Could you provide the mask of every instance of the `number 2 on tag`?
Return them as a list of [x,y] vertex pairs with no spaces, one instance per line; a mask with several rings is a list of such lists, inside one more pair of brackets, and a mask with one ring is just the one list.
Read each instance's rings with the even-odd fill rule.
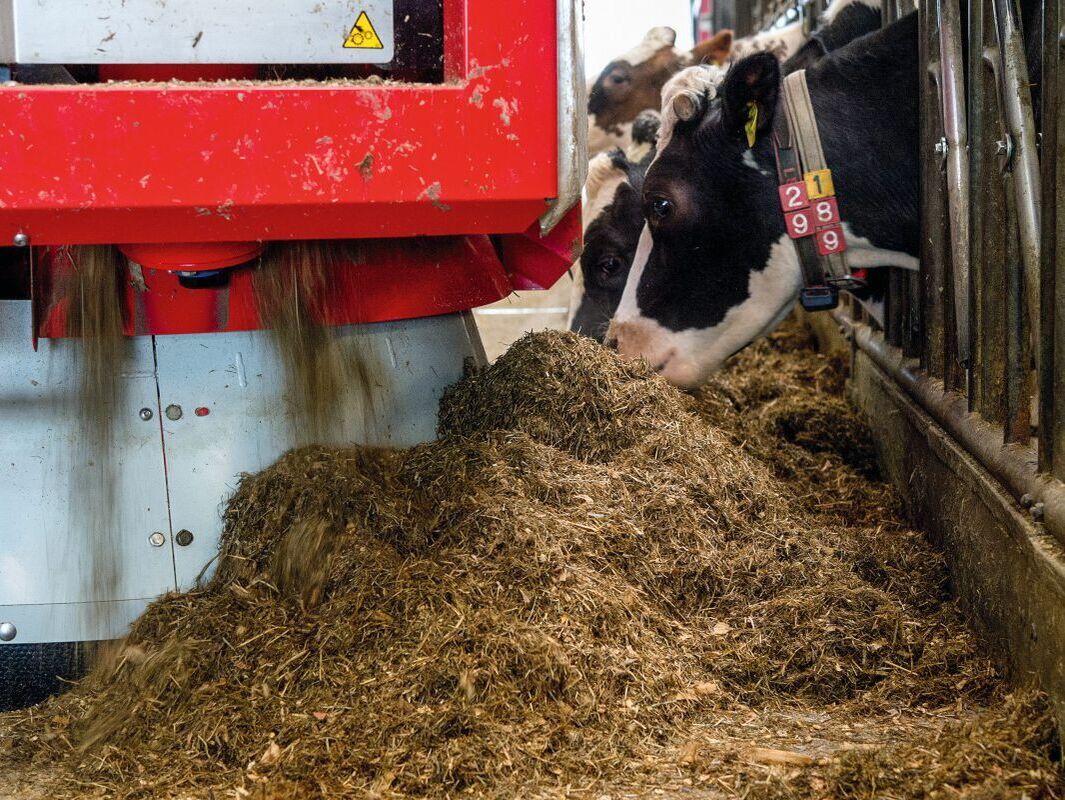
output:
[[782,207],[785,212],[790,212],[799,210],[807,207],[809,203],[806,184],[802,181],[793,181],[785,184],[778,187],[780,202]]

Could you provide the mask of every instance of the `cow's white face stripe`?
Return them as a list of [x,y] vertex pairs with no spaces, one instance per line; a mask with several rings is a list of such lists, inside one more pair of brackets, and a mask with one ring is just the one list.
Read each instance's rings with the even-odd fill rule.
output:
[[643,318],[637,304],[636,291],[653,246],[653,242],[650,231],[649,226],[645,224],[642,231],[619,306],[615,314],[615,319],[619,322],[625,322]]
[[[621,170],[614,167],[607,154],[600,154],[590,163],[589,176],[586,184],[583,213],[583,229],[586,233],[588,228],[614,201],[621,186],[627,182],[627,175]],[[584,281],[580,258],[572,264],[571,274],[573,278],[567,323],[567,328],[571,328],[578,310],[584,298]]]
[[[770,332],[789,312],[801,287],[801,272],[794,246],[785,234],[772,245],[766,268],[750,274],[747,299],[729,310],[720,323],[709,328],[672,331],[641,313],[636,300],[636,287],[650,251],[638,256],[615,320],[615,331],[620,352],[627,357],[642,357],[672,383],[689,388],[701,385],[711,373],[720,368],[728,357],[756,339]],[[640,250],[650,241],[649,231],[645,228]]]
[[611,164],[604,166],[596,163],[605,158],[609,163],[609,155],[601,154],[593,160],[588,181],[586,203],[583,212],[583,227],[586,232],[588,226],[604,212],[614,201],[619,188],[627,181],[627,176],[622,170],[618,169]]

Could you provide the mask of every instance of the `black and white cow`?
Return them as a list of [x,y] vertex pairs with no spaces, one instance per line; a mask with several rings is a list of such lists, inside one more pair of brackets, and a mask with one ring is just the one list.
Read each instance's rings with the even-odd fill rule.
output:
[[[630,152],[627,159],[597,157],[600,161],[591,165],[591,171],[609,177],[588,183],[597,190],[586,198],[585,229],[585,252],[574,272],[575,280],[570,308],[569,329],[601,340],[611,317],[618,307],[644,222],[639,197],[649,161]],[[784,73],[809,66],[829,52],[836,50],[857,38],[881,28],[880,4],[872,5],[873,0],[836,0],[822,16],[822,27],[784,63]],[[777,55],[780,51],[767,38],[767,33],[736,41],[734,51],[771,52]],[[704,80],[723,80],[724,70],[707,69]],[[634,127],[634,142],[640,137]],[[624,188],[627,181],[633,191]],[[608,192],[599,191],[604,186],[609,188]],[[752,48],[751,40],[759,40]]]
[[574,280],[570,304],[569,329],[602,341],[623,292],[644,222],[641,195],[644,176],[654,156],[660,122],[658,112],[643,112],[633,123],[633,146],[627,151],[617,149],[597,155],[590,163],[588,180],[585,187],[584,222],[584,249],[572,272]]
[[[703,113],[687,123],[664,117],[658,156],[648,170],[643,189],[644,228],[611,330],[621,354],[644,358],[671,382],[684,387],[698,386],[731,355],[774,328],[793,307],[801,284],[801,272],[794,246],[786,234],[779,202],[771,131],[780,98],[781,66],[773,56],[757,53],[736,63],[722,80],[707,70],[688,69],[667,86],[663,109],[679,91],[701,96]],[[916,13],[882,30],[863,37],[819,60],[806,74],[828,164],[833,171],[852,268],[888,267],[918,269],[918,74]],[[758,123],[754,147],[748,147],[744,129],[749,102],[758,105]]]

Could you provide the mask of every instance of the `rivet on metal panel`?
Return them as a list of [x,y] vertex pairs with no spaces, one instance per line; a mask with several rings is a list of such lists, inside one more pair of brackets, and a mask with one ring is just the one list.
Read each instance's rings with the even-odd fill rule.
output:
[[183,415],[183,410],[179,405],[171,404],[165,409],[165,413],[168,419],[172,421],[176,421],[181,419]]
[[29,245],[30,239],[28,235],[24,233],[17,233],[13,238],[13,245],[17,247],[25,247]]
[[0,623],[0,641],[9,642],[15,639],[17,635],[17,630],[15,624],[8,622]]
[[154,547],[162,547],[165,543],[165,535],[161,532],[153,532],[148,538],[149,544]]
[[175,534],[175,541],[179,546],[186,547],[190,545],[194,540],[194,536],[190,530],[182,529]]
[[140,410],[139,415],[140,419],[144,421],[150,421],[154,415],[152,409],[145,407]]

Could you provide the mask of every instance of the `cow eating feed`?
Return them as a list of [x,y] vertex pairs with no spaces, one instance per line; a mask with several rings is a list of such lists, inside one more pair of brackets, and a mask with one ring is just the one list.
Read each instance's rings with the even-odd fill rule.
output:
[[[664,118],[659,154],[647,173],[643,192],[644,228],[612,329],[622,354],[645,359],[675,385],[698,386],[731,355],[770,330],[791,310],[802,281],[797,254],[786,233],[779,201],[771,132],[780,97],[781,68],[776,58],[764,53],[745,58],[732,67],[717,90],[705,84],[705,71],[693,68],[676,77],[666,92],[695,94],[701,112],[688,122]],[[852,267],[918,267],[918,71],[916,14],[826,56],[807,71],[807,79],[826,157],[834,173]],[[758,111],[753,147],[744,130],[752,103]]]

